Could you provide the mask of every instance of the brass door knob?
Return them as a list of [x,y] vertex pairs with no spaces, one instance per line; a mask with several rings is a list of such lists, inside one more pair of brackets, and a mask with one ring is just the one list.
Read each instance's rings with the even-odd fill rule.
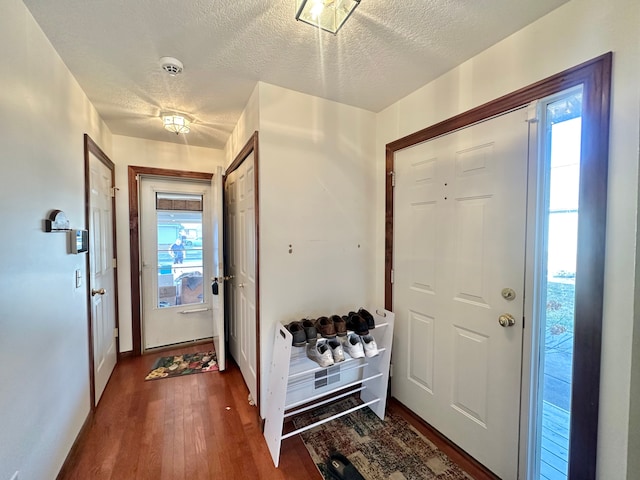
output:
[[503,327],[510,327],[514,325],[515,323],[515,319],[511,314],[507,313],[500,315],[498,320],[499,324]]

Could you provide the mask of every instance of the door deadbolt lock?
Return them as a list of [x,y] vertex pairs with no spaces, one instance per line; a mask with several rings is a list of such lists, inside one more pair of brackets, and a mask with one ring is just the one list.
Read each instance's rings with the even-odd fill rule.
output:
[[511,288],[506,288],[502,289],[501,293],[504,299],[508,300],[509,301],[514,300],[516,297],[516,292]]
[[514,325],[515,323],[515,319],[511,314],[507,313],[500,315],[498,320],[499,324],[503,327],[510,327]]

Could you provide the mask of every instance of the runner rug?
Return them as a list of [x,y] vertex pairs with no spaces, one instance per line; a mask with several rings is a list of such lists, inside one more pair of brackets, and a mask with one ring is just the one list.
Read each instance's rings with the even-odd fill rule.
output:
[[167,378],[211,371],[218,371],[217,358],[214,350],[209,352],[177,355],[158,358],[154,364],[151,371],[145,378],[145,380],[154,380],[163,378]]
[[[325,466],[330,453],[337,452],[347,457],[366,480],[410,480],[427,479],[450,480],[472,480],[472,477],[463,471],[432,443],[407,422],[404,418],[392,412],[388,413],[384,421],[380,419],[367,407],[363,408],[302,433],[301,437],[315,464],[326,480],[335,479]],[[337,403],[299,416],[294,419],[295,428],[300,428],[354,406],[361,402],[352,397]]]

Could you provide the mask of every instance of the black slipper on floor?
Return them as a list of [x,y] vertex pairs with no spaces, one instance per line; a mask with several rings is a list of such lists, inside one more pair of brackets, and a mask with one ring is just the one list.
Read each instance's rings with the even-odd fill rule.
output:
[[364,478],[350,461],[344,456],[338,453],[332,453],[327,461],[327,466],[329,471],[336,479],[343,480],[365,480]]

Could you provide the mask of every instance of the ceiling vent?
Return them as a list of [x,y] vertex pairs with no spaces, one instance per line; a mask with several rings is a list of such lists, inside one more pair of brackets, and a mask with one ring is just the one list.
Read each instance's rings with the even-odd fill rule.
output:
[[183,70],[183,64],[178,59],[171,57],[163,57],[159,60],[164,71],[166,71],[169,75],[174,76],[179,75]]

